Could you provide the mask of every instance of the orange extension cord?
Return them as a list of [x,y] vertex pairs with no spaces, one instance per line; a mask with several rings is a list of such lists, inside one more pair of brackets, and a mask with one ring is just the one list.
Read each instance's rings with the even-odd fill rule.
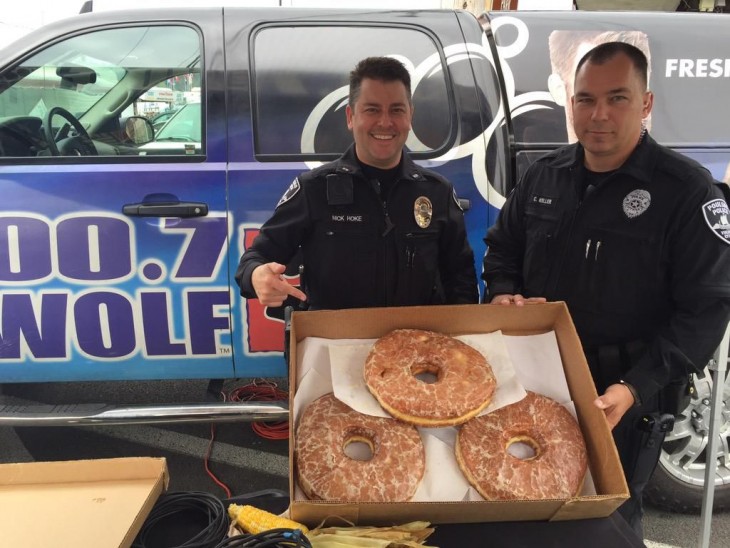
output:
[[[288,393],[278,388],[276,383],[264,379],[260,379],[250,384],[236,388],[230,392],[228,397],[230,401],[278,401],[283,400],[288,401]],[[288,421],[282,421],[278,422],[255,422],[251,423],[253,431],[262,438],[273,440],[283,440],[289,438],[289,425]]]
[[[288,399],[288,393],[278,388],[276,383],[264,379],[260,379],[248,384],[234,389],[228,393],[221,392],[222,401],[275,401]],[[260,437],[271,440],[283,440],[289,438],[289,425],[287,420],[278,422],[252,422],[251,426],[254,432]],[[208,475],[226,494],[226,498],[232,498],[232,491],[225,483],[220,480],[210,468],[209,462],[215,438],[215,424],[210,425],[211,434],[204,460],[204,467]]]

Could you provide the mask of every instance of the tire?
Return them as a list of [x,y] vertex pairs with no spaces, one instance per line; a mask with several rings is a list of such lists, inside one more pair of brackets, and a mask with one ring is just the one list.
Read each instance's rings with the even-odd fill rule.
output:
[[[708,438],[711,414],[712,380],[707,371],[704,378],[695,380],[696,392],[687,408],[676,417],[674,429],[666,437],[658,465],[644,492],[645,499],[653,505],[664,510],[685,513],[699,513],[702,507]],[[723,392],[719,431],[720,439],[717,454],[717,467],[713,505],[714,510],[730,509],[730,391],[727,380]]]

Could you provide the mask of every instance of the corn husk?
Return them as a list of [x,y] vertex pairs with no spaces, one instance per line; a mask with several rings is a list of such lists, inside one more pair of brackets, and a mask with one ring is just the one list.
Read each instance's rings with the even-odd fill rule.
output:
[[434,530],[429,522],[419,521],[396,526],[386,527],[357,526],[337,527],[324,527],[320,526],[310,531],[307,536],[311,543],[313,548],[428,548],[423,543]]

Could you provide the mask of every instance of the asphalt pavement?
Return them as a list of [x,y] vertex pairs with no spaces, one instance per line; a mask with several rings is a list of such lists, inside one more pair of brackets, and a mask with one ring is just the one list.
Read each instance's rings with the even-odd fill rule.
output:
[[[68,460],[133,456],[166,457],[170,475],[169,491],[206,491],[224,498],[228,495],[206,471],[205,464],[211,441],[211,424],[197,424],[96,426],[90,427],[32,427],[20,428],[0,427],[0,462],[18,462]],[[208,461],[210,471],[236,495],[269,489],[288,491],[288,444],[286,440],[271,440],[262,438],[253,431],[249,423],[220,423],[215,425],[215,435]],[[69,383],[6,385],[1,387],[0,404],[27,404],[37,402],[54,404],[99,402],[136,404],[204,401],[208,381],[145,381],[110,383]],[[646,544],[650,548],[686,548],[700,546],[700,516],[670,513],[648,506],[644,522]],[[713,514],[710,546],[714,548],[730,546],[730,511]],[[247,384],[250,380],[226,381],[224,390]]]
[[[227,495],[206,470],[206,456],[210,447],[209,470],[236,495],[264,489],[288,490],[288,444],[286,440],[270,440],[262,438],[253,431],[249,422],[215,424],[195,423],[69,427],[32,427],[18,428],[0,427],[0,458],[5,462],[49,461],[138,456],[165,457],[170,473],[169,491],[207,491],[222,496]],[[4,385],[2,389],[1,403],[23,405],[37,402],[57,404],[72,403],[122,402],[126,404],[156,404],[205,401],[207,381],[145,382]],[[248,383],[248,380],[223,386],[225,390]]]

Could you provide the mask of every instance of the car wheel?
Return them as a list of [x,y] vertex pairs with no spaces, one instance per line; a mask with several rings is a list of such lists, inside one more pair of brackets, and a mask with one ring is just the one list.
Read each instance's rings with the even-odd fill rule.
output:
[[[665,439],[659,463],[645,491],[645,498],[655,506],[666,510],[687,513],[695,513],[701,510],[704,487],[704,481],[711,414],[712,381],[708,371],[703,378],[695,380],[696,391],[688,407],[676,418],[673,430]],[[717,470],[715,475],[714,510],[724,510],[730,508],[730,452],[729,448],[730,426],[730,390],[726,380],[723,392],[719,432],[720,437],[717,455]]]

